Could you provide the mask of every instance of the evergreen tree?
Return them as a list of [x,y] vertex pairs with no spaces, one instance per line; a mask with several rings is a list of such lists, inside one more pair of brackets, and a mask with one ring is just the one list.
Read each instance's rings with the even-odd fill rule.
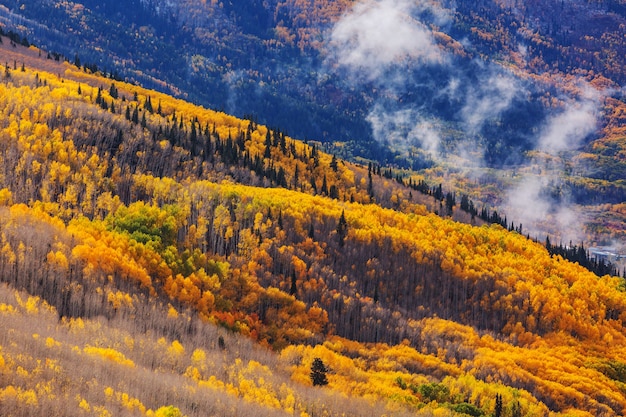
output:
[[339,199],[339,194],[338,187],[334,184],[330,186],[329,193],[329,197],[332,199]]
[[328,195],[328,188],[326,176],[324,173],[323,180],[321,189],[321,193],[324,195]]
[[100,105],[101,105],[103,99],[102,98],[102,90],[99,86],[97,94],[95,101],[95,104]]
[[192,122],[191,125],[191,129],[189,138],[191,143],[192,151],[193,154],[195,152],[196,144],[197,146],[198,135],[196,127],[196,122]]
[[452,213],[452,211],[454,207],[456,204],[455,195],[451,192],[446,193],[445,202],[448,213]]
[[278,186],[287,188],[288,186],[286,178],[286,174],[284,168],[282,167],[280,167],[278,172],[276,181]]
[[294,296],[297,295],[297,279],[295,270],[293,270],[291,276],[291,285],[289,294]]
[[439,184],[438,187],[434,188],[433,191],[433,197],[440,201],[443,201],[444,197],[443,191],[442,188],[442,184]]
[[502,397],[500,394],[496,394],[496,399],[495,403],[494,416],[497,417],[502,417],[503,407]]
[[341,216],[338,222],[338,224],[336,230],[340,247],[343,247],[346,236],[347,236],[348,228],[347,222],[345,218],[345,211],[342,210]]
[[112,83],[110,87],[109,92],[110,96],[114,99],[117,99],[118,97],[118,91],[114,83]]
[[287,148],[286,140],[285,136],[283,132],[281,132],[279,140],[279,145],[282,153],[285,154],[286,154]]
[[315,358],[312,364],[311,369],[310,377],[314,386],[323,386],[328,384],[327,375],[328,370],[320,358]]
[[337,172],[338,168],[338,164],[337,159],[335,155],[333,155],[332,158],[330,165],[331,169],[336,172]]
[[144,108],[145,106],[145,110],[150,111],[148,112],[153,113],[153,107],[151,102],[151,98],[152,97],[148,96],[145,103]]
[[317,187],[316,183],[315,178],[316,177],[312,176],[310,178],[310,183],[314,194],[317,194]]
[[267,131],[264,146],[265,144],[264,158],[271,158],[271,146],[272,148],[271,133],[269,129]]
[[295,166],[293,178],[293,186],[295,190],[298,186],[299,178],[299,171],[297,163]]

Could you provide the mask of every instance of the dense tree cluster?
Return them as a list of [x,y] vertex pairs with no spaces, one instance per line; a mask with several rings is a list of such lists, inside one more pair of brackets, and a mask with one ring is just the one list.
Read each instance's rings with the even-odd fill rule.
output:
[[[287,410],[296,410],[287,390],[265,385],[272,372],[252,362],[217,371],[228,375],[213,380],[178,339],[193,338],[202,324],[217,324],[279,351],[294,379],[311,385],[311,366],[318,357],[332,372],[327,375],[328,386],[347,394],[393,401],[416,407],[444,404],[446,412],[472,413],[523,410],[526,416],[579,409],[594,414],[622,414],[626,400],[621,390],[626,307],[621,279],[598,275],[499,225],[476,227],[433,214],[414,202],[410,187],[377,171],[349,164],[319,150],[316,143],[304,143],[253,122],[206,110],[155,92],[98,77],[66,64],[64,78],[26,68],[0,83],[0,278],[10,285],[44,301],[60,322],[103,318],[109,321],[134,318],[145,305],[169,311],[163,319],[138,323],[144,333],[157,332],[168,338],[159,351],[170,367],[201,386],[221,389],[242,398]],[[113,343],[103,347],[94,343],[79,345],[80,354],[95,362],[107,359],[126,369],[137,365],[137,357]],[[457,197],[438,186],[429,190],[453,212]],[[190,319],[172,328],[162,324],[183,310]],[[227,352],[232,342],[214,338],[219,351]],[[119,389],[112,386],[107,402],[118,398]],[[145,410],[165,406],[152,400]],[[120,402],[139,397],[120,393]],[[19,375],[18,367],[11,362],[11,375]],[[29,369],[38,369],[34,357]]]

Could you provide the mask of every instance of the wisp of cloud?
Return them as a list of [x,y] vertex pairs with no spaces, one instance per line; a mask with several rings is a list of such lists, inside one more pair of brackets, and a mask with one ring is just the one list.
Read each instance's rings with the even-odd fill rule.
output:
[[[557,164],[549,170],[542,172],[541,176],[526,174],[518,184],[507,192],[505,207],[508,213],[519,222],[523,222],[531,231],[536,232],[546,229],[539,224],[548,222],[552,232],[558,234],[565,242],[569,240],[578,243],[584,240],[584,225],[586,221],[584,214],[575,210],[566,195],[561,195],[558,202],[550,196],[550,189],[560,181],[560,175],[564,168],[561,164]],[[559,155],[579,148],[586,137],[597,129],[601,97],[601,93],[581,81],[579,98],[567,97],[563,99],[564,104],[562,109],[547,119],[538,137],[536,149],[547,155],[554,165],[559,159]]]
[[432,121],[420,114],[419,110],[411,108],[404,108],[392,110],[382,105],[376,105],[366,118],[372,127],[374,138],[391,146],[393,149],[405,151],[411,147],[419,147],[425,151],[434,159],[438,159],[440,150],[439,148],[441,140],[439,129]]
[[404,62],[434,62],[442,59],[442,52],[435,42],[431,30],[423,23],[412,16],[427,6],[408,0],[365,0],[357,4],[335,24],[328,41],[329,62],[334,63],[355,78],[365,81],[375,81],[389,68]]
[[579,99],[568,98],[562,111],[549,119],[542,131],[538,144],[538,149],[554,154],[565,151],[577,148],[586,137],[597,129],[600,94],[589,86],[582,86],[582,97]]
[[515,97],[521,92],[521,88],[517,80],[511,75],[500,69],[491,68],[489,69],[485,68],[485,73],[475,85],[470,86],[466,99],[465,104],[461,111],[461,115],[464,121],[465,130],[471,134],[478,134],[486,121],[496,118],[509,108]]

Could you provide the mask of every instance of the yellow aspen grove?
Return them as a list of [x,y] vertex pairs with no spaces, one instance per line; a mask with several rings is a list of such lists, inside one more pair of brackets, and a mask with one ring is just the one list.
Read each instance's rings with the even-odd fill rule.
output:
[[[623,277],[595,273],[582,257],[574,263],[567,258],[575,243],[557,253],[554,248],[517,230],[462,212],[440,186],[418,195],[422,173],[343,160],[341,144],[299,141],[274,128],[201,107],[140,86],[107,78],[89,69],[43,57],[3,36],[0,52],[30,54],[24,71],[11,69],[0,86],[0,415],[155,416],[255,415],[342,416],[616,416],[626,414],[626,302]],[[303,21],[328,2],[282,1],[276,18]],[[319,33],[289,28],[278,22],[280,41],[302,48],[315,40]],[[183,1],[186,8],[204,11],[197,18],[220,18],[232,7],[224,3]],[[59,13],[79,13],[89,8],[79,3],[59,3]],[[192,70],[211,61],[208,57],[191,56]],[[611,217],[626,214],[622,203],[610,205]],[[614,100],[606,103],[606,112],[620,113]],[[200,29],[187,34],[216,41]],[[608,189],[608,180],[597,180],[594,190]],[[137,25],[137,37],[155,29]],[[607,141],[604,152],[622,152]],[[482,27],[474,36],[482,38],[489,34]],[[225,57],[216,57],[215,65],[226,65]]]

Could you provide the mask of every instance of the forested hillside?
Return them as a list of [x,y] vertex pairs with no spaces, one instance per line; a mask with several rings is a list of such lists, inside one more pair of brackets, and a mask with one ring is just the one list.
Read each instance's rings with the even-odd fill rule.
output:
[[358,166],[321,151],[317,142],[301,142],[251,120],[240,119],[48,58],[46,51],[15,45],[3,37],[4,72],[0,75],[0,278],[0,406],[9,416],[47,415],[275,415],[470,415],[474,416],[623,415],[625,411],[626,300],[622,278],[598,275],[555,254],[522,234],[497,225],[487,225],[455,206],[419,192],[422,177],[394,178],[375,165]]
[[50,59],[66,60],[88,70],[102,73],[278,128],[293,137],[314,140],[341,159],[367,161],[400,169],[405,178],[416,172],[432,184],[442,183],[447,191],[468,195],[479,205],[504,213],[533,237],[566,245],[606,246],[618,253],[624,253],[626,178],[624,119],[624,1],[453,1],[371,0],[353,1],[291,0],[232,2],[188,0],[78,1],[0,1],[0,26],[18,45],[34,43],[51,51]]

